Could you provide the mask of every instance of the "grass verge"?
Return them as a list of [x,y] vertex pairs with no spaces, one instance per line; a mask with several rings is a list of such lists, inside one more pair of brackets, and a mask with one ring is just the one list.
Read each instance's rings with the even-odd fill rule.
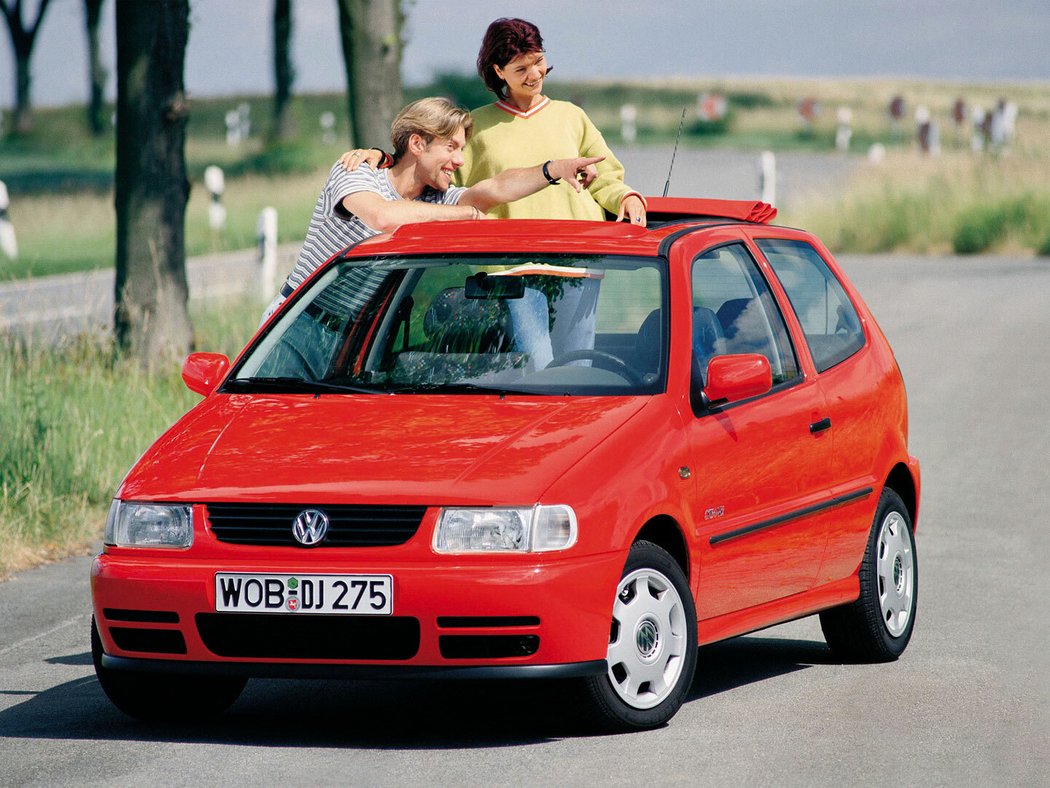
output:
[[[116,355],[110,339],[80,335],[59,347],[43,346],[7,335],[0,339],[0,512],[0,578],[49,560],[86,552],[100,540],[109,502],[124,473],[157,436],[200,399],[181,382],[179,368],[148,375],[131,362]],[[234,355],[255,329],[260,309],[256,303],[234,302],[193,308],[198,347]]]
[[882,164],[862,166],[844,195],[833,204],[815,200],[783,213],[778,220],[814,231],[832,250],[865,253],[890,252],[947,253],[966,254],[988,252],[1039,252],[1050,240],[1050,152],[1033,148],[1018,148],[999,158],[957,151],[933,158],[906,151],[891,152]]

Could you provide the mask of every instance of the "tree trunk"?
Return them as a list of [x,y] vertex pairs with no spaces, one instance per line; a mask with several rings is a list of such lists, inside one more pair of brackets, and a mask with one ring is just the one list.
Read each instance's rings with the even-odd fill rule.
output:
[[274,0],[274,16],[273,20],[275,91],[274,95],[272,139],[279,142],[289,138],[291,131],[289,112],[289,105],[295,74],[291,59],[291,49],[290,42],[293,26],[291,8],[291,0]]
[[105,133],[107,126],[105,114],[105,83],[108,76],[101,60],[99,37],[99,26],[101,18],[101,11],[104,0],[84,0],[85,12],[85,20],[89,57],[89,76],[90,90],[87,111],[88,126],[93,136],[100,136]]
[[402,104],[401,75],[400,71],[402,46],[401,33],[403,18],[399,0],[338,0],[341,34],[347,78],[350,123],[352,132],[350,144],[358,146],[385,146],[389,142],[390,126]]
[[187,310],[188,290],[185,268],[184,217],[189,191],[184,154],[185,132],[188,108],[184,92],[184,59],[189,27],[189,0],[116,0],[117,26],[117,158],[115,181],[117,227],[115,331],[119,347],[137,358],[146,369],[159,368],[181,360],[191,348],[192,330]]
[[15,104],[13,126],[14,133],[20,135],[26,134],[32,130],[31,89],[31,80],[30,59],[39,27],[51,0],[40,0],[35,21],[27,27],[22,20],[22,0],[0,0],[0,9],[7,23],[15,60]]

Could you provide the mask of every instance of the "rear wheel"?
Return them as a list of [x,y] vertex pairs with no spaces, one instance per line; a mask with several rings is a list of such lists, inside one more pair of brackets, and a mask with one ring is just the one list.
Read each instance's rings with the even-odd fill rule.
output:
[[687,580],[680,566],[668,553],[653,543],[640,541],[631,548],[614,601],[606,675],[586,678],[585,684],[593,718],[603,726],[617,730],[645,729],[663,724],[678,711],[692,682],[697,656],[697,637],[695,608]]
[[103,649],[96,623],[93,618],[91,629],[91,647],[94,666],[99,683],[107,696],[115,706],[125,713],[144,721],[163,722],[177,722],[198,721],[219,716],[239,697],[247,680],[239,677],[201,677],[175,674],[120,671],[105,668],[101,661]]
[[856,602],[820,613],[821,625],[826,641],[836,655],[843,660],[857,662],[882,662],[896,660],[907,646],[913,630],[917,607],[917,557],[910,515],[902,500],[893,490],[885,489],[882,494],[872,527],[863,561],[859,571],[860,594]]

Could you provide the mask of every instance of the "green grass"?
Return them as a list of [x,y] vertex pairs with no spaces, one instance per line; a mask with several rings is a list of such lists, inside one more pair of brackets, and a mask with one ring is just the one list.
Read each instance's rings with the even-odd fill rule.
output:
[[[0,496],[0,577],[47,560],[85,551],[100,539],[110,499],[125,472],[156,437],[199,399],[182,382],[177,368],[149,376],[130,360],[118,358],[109,342],[95,337],[76,337],[59,347],[43,346],[0,335]],[[236,302],[193,309],[198,347],[234,355],[255,329],[259,311],[257,304]]]
[[924,157],[912,151],[893,151],[882,165],[864,165],[844,195],[833,205],[817,199],[779,215],[778,221],[811,229],[833,250],[867,253],[904,251],[965,254],[989,252],[1038,253],[1050,237],[1050,151],[1020,147],[1004,157],[973,156],[970,152],[947,153],[939,158]]

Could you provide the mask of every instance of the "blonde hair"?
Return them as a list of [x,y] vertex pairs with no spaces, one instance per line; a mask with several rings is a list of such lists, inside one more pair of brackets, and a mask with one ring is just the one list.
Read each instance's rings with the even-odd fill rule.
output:
[[399,112],[391,125],[391,138],[394,148],[394,161],[398,160],[406,153],[410,137],[414,134],[419,134],[428,144],[435,139],[451,138],[462,127],[466,137],[469,142],[473,128],[473,120],[468,111],[441,97],[428,97],[410,103]]

